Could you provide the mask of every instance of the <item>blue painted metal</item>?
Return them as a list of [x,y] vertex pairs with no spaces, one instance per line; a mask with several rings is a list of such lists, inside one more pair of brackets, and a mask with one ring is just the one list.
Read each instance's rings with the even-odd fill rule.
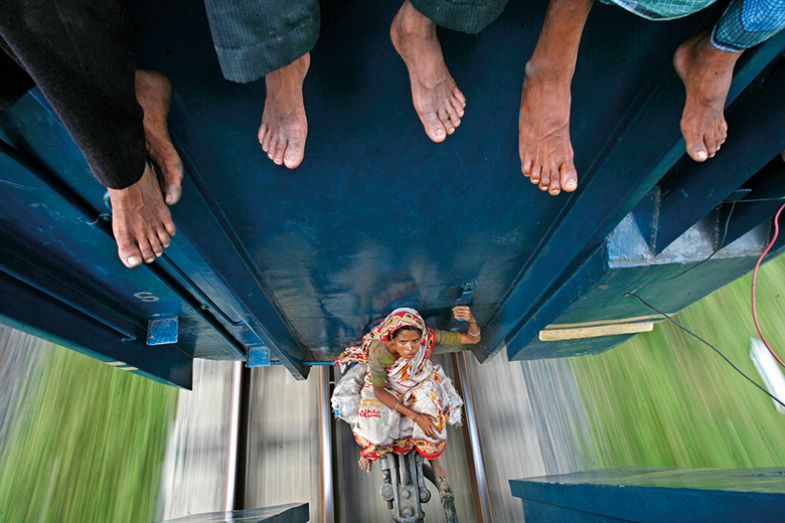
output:
[[309,503],[291,503],[290,504],[225,512],[217,512],[198,514],[193,514],[172,520],[168,520],[161,523],[229,523],[233,522],[254,523],[306,523],[309,519]]
[[0,321],[19,329],[111,364],[160,382],[185,388],[191,388],[192,357],[174,345],[153,348],[146,347],[144,340],[124,341],[115,332],[78,311],[59,302],[27,285],[4,274],[0,274]]
[[[521,176],[517,150],[517,116],[524,61],[535,44],[546,1],[512,3],[498,21],[478,36],[439,32],[447,63],[470,103],[460,129],[443,144],[432,144],[424,134],[411,105],[406,69],[388,42],[388,26],[397,5],[356,1],[323,1],[321,35],[304,88],[309,127],[306,162],[294,173],[271,164],[256,141],[265,83],[233,84],[221,78],[201,3],[134,1],[140,65],[161,70],[172,78],[174,89],[170,128],[187,170],[182,201],[172,209],[179,232],[164,256],[151,266],[128,272],[116,258],[102,187],[90,177],[81,154],[36,90],[0,115],[0,254],[4,277],[26,290],[30,309],[39,299],[63,318],[79,315],[84,331],[70,333],[68,323],[37,323],[35,311],[0,311],[21,325],[26,322],[81,349],[115,355],[125,346],[144,346],[129,364],[181,385],[181,358],[252,359],[256,347],[269,348],[269,363],[285,365],[296,377],[305,378],[310,366],[326,364],[396,306],[416,306],[433,327],[447,328],[452,307],[470,281],[472,306],[485,334],[475,353],[482,361],[506,347],[513,358],[571,355],[608,349],[625,335],[542,344],[537,333],[549,324],[621,319],[648,313],[623,293],[638,287],[650,301],[672,312],[749,269],[763,242],[769,206],[737,203],[727,237],[738,241],[681,280],[667,280],[712,252],[727,205],[717,208],[731,193],[750,191],[743,200],[776,193],[765,168],[739,172],[686,164],[678,126],[684,90],[670,65],[670,54],[681,41],[712,24],[717,9],[669,24],[648,23],[621,10],[597,4],[587,26],[574,83],[572,133],[581,182],[578,192],[550,199]],[[785,134],[785,123],[767,122],[771,140],[757,140],[754,114],[764,117],[763,101],[782,107],[777,98],[785,33],[751,51],[740,62],[729,98],[731,127],[723,165],[753,157],[759,166],[771,160],[771,149]],[[669,214],[678,173],[698,177],[711,168],[719,189],[692,193],[690,205],[702,213]],[[178,342],[151,349],[143,344],[149,319],[179,317]],[[661,252],[651,249],[665,213],[682,236]],[[171,350],[179,357],[142,363]]]
[[626,293],[635,292],[662,311],[674,313],[749,271],[769,239],[768,223],[756,227],[732,244],[714,253],[718,231],[704,223],[691,227],[677,242],[660,254],[656,254],[643,236],[637,223],[632,216],[628,216],[584,264],[574,270],[570,277],[534,314],[514,340],[526,340],[519,344],[508,343],[507,350],[510,359],[534,359],[569,356],[602,352],[628,339],[630,335],[603,336],[594,338],[543,342],[538,339],[538,333],[548,325],[571,325],[597,322],[634,324],[643,321],[663,321],[660,316]]
[[782,101],[782,94],[785,90],[785,68],[779,67],[767,76],[766,81],[753,85],[730,109],[727,114],[728,125],[737,138],[725,144],[713,161],[700,164],[684,159],[676,165],[663,183],[657,231],[654,237],[654,245],[658,253],[678,238],[685,231],[714,208],[718,200],[724,199],[774,159],[780,161],[779,154],[785,147],[785,135],[782,131],[782,122],[785,118],[785,105]]
[[785,502],[785,469],[700,469],[694,470],[638,469],[633,468],[583,472],[510,481],[512,495],[522,499],[526,521],[532,523],[559,521],[599,522],[604,521],[680,522],[691,523],[696,521],[729,522],[769,522],[782,520],[782,507]]
[[270,349],[265,347],[256,347],[248,350],[245,367],[250,368],[271,366],[271,356]]
[[[785,200],[785,163],[779,157],[768,165],[758,174],[748,182],[750,190],[746,196],[738,201],[728,222],[728,229],[726,244],[730,244],[753,227],[763,222],[770,221],[779,207]],[[726,211],[720,218],[720,223],[725,223],[729,210],[725,205]]]
[[177,343],[178,339],[179,325],[179,321],[177,317],[166,317],[164,318],[157,318],[148,320],[146,344],[150,346],[164,345]]

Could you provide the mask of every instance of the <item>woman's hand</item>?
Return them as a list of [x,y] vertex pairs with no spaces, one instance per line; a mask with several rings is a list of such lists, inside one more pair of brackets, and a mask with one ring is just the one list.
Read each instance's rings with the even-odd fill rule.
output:
[[436,439],[436,430],[433,422],[433,418],[426,414],[420,413],[416,413],[412,420],[421,428],[425,435],[432,439]]
[[470,307],[468,306],[455,306],[452,310],[453,314],[456,319],[465,321],[476,325],[476,320],[474,317]]
[[469,306],[457,306],[452,309],[454,317],[459,320],[465,321],[469,323],[469,329],[465,332],[461,333],[461,345],[475,345],[481,341],[481,332],[474,316]]

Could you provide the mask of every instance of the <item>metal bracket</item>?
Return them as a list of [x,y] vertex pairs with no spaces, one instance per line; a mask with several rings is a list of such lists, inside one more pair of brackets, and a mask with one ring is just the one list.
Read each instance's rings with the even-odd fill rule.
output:
[[266,367],[271,365],[271,352],[269,348],[265,347],[256,347],[248,349],[245,366],[248,368]]
[[175,316],[173,317],[165,317],[148,320],[146,343],[149,346],[153,346],[169,344],[173,344],[178,341],[179,323],[179,318]]

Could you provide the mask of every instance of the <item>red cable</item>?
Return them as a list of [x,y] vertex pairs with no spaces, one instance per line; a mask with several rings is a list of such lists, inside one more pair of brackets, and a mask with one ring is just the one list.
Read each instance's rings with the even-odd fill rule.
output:
[[769,252],[777,240],[779,233],[779,218],[785,208],[785,203],[781,205],[774,218],[774,234],[772,239],[758,259],[753,271],[752,282],[752,313],[756,329],[760,338],[773,357],[778,361],[781,366],[785,367],[785,362],[777,355],[768,342],[763,333],[760,326],[757,314],[756,297],[756,286],[758,271],[763,260]]

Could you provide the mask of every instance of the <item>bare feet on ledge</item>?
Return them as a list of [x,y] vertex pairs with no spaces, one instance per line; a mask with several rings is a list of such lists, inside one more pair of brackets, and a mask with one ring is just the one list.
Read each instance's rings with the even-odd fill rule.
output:
[[447,69],[436,32],[436,25],[406,0],[394,18],[390,30],[390,34],[393,45],[405,63],[409,74],[414,106],[428,136],[433,142],[443,142],[449,134],[453,134],[461,122],[466,104],[466,99]]
[[155,163],[162,176],[161,186],[167,205],[173,205],[179,201],[182,192],[183,164],[173,145],[169,134],[167,121],[171,100],[171,82],[163,75],[154,71],[136,70],[135,81],[136,98],[143,110],[144,114],[143,124],[147,150],[149,156]]
[[162,254],[164,249],[170,245],[170,238],[176,231],[168,208],[165,204],[157,176],[152,166],[147,162],[142,178],[134,184],[124,189],[108,189],[112,205],[112,228],[117,245],[119,258],[126,267],[133,268],[144,262],[151,263]]
[[308,128],[303,99],[303,82],[310,66],[310,54],[306,53],[288,65],[267,74],[265,78],[266,88],[266,96],[261,125],[258,131],[258,141],[271,160],[278,165],[284,165],[291,170],[302,164]]
[[167,121],[171,100],[171,84],[165,76],[154,71],[136,70],[135,75],[135,92],[137,100],[143,110],[143,124],[147,153],[154,165],[148,161],[141,177],[137,182],[123,189],[108,189],[112,207],[112,227],[121,262],[128,268],[139,266],[142,262],[151,263],[169,246],[176,229],[166,204],[173,205],[180,199],[182,191],[183,166],[180,158],[171,141]]
[[680,46],[674,55],[673,64],[686,89],[686,101],[680,125],[686,145],[687,154],[695,161],[702,162],[714,156],[726,139],[728,127],[723,114],[725,104],[732,79],[733,69],[742,52],[729,52],[718,49],[711,44],[708,33],[704,33],[687,41]]
[[519,153],[523,174],[528,177],[533,184],[537,184],[541,190],[555,197],[562,191],[572,192],[577,188],[578,178],[573,159],[573,150],[570,140],[569,132],[571,96],[570,91],[571,78],[549,68],[538,67],[530,62],[526,67],[526,73],[522,93],[519,121]]
[[372,463],[370,459],[369,461],[369,459],[361,456],[358,462],[358,465],[361,470],[367,473],[371,473]]

